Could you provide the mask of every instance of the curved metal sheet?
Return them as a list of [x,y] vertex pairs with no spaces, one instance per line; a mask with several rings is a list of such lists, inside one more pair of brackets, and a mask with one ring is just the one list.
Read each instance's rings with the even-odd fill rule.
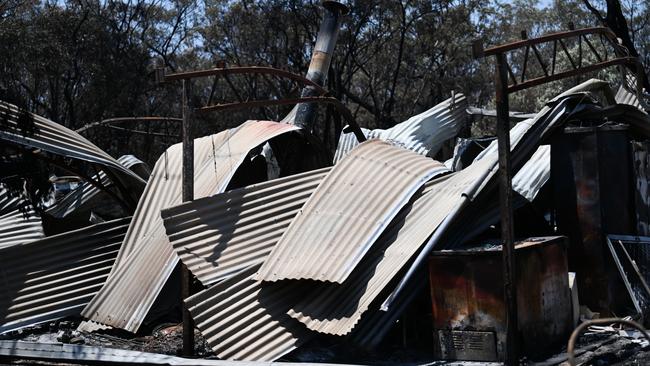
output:
[[79,134],[61,125],[40,116],[29,113],[29,117],[33,120],[35,129],[33,135],[26,136],[21,133],[18,122],[23,116],[23,112],[13,105],[0,101],[0,117],[4,125],[0,130],[0,138],[14,143],[39,149],[71,158],[97,163],[109,169],[120,177],[127,178],[127,182],[137,182],[140,186],[144,186],[146,182],[136,174],[128,169],[108,154]]
[[0,250],[0,304],[0,333],[66,316],[77,315],[100,288],[108,275],[126,231],[130,218],[124,218],[49,237],[26,244],[14,246]]
[[182,204],[162,211],[162,215],[167,235],[176,253],[192,273],[206,286],[213,284],[253,265],[258,265],[262,263],[306,201],[331,168],[321,169],[253,185]]
[[[179,143],[169,148],[157,162],[137,208],[113,269],[105,285],[83,311],[82,315],[96,322],[136,332],[178,262],[178,258],[173,251],[166,234],[160,211],[181,203],[182,147]],[[248,121],[237,128],[195,140],[195,171],[194,198],[200,198],[224,191],[233,175],[250,150],[276,136],[287,132],[297,130],[296,126],[267,121]]]
[[[468,105],[465,96],[461,94],[457,94],[424,112],[414,116],[388,129],[361,130],[368,139],[377,138],[394,143],[423,155],[434,156],[446,140],[456,137],[463,126],[467,117],[465,112]],[[359,144],[353,133],[341,133],[334,159],[335,165]]]
[[342,284],[313,284],[295,305],[291,309],[288,314],[304,323],[310,329],[323,333],[337,335],[344,335],[350,332],[370,306],[417,252],[445,218],[463,199],[463,193],[493,167],[493,161],[486,159],[459,172],[436,179],[425,186],[424,192],[414,196],[412,202],[401,210],[381,236],[368,254]]
[[284,279],[309,279],[342,283],[367,252],[384,229],[418,189],[430,178],[449,171],[446,167],[438,162],[380,140],[370,140],[360,145],[328,174],[291,224],[262,266],[256,278],[265,281],[274,281]]

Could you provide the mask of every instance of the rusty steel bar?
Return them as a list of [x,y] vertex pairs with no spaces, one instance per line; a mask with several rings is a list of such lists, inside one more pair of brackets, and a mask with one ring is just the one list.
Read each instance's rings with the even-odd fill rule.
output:
[[521,83],[525,82],[525,76],[527,69],[528,58],[530,47],[531,46],[526,46],[525,51],[522,69],[521,74]]
[[[191,80],[185,78],[182,82],[182,106],[183,112],[182,135],[182,198],[183,202],[188,202],[194,200],[194,146],[192,122],[193,122],[192,89]],[[192,279],[191,274],[187,267],[181,263],[181,292],[183,327],[183,343],[182,352],[183,356],[192,356],[194,352],[194,323],[190,313],[185,304],[184,300],[191,295],[191,289]]]
[[[348,13],[348,8],[344,5],[337,1],[323,1],[322,5],[324,9],[324,13],[306,78],[318,85],[324,85],[328,74],[334,49],[336,44],[342,16]],[[296,116],[293,123],[298,126],[309,132],[312,132],[317,109],[317,105],[313,103],[302,103],[297,106]],[[317,91],[312,85],[308,85],[302,90],[301,97],[311,97],[317,95]]]
[[313,97],[307,97],[282,99],[260,100],[248,101],[242,102],[226,103],[207,106],[196,109],[197,112],[207,112],[227,110],[248,108],[252,107],[278,105],[282,105],[302,103],[324,103],[333,104],[345,119],[359,142],[366,141],[366,138],[350,111],[337,99],[333,97],[321,96],[311,96]]
[[579,36],[585,34],[602,34],[615,44],[619,44],[616,41],[617,37],[609,28],[603,27],[592,27],[577,30],[554,33],[535,38],[517,41],[502,45],[489,48],[484,50],[485,56],[491,56],[527,46],[534,45],[560,39]]
[[650,334],[640,325],[634,321],[616,318],[605,318],[599,319],[589,320],[579,325],[572,333],[569,339],[567,347],[568,361],[571,366],[576,366],[575,351],[575,345],[580,335],[588,327],[594,325],[604,325],[617,324],[615,323],[626,325],[630,327],[635,328],[640,331],[645,338],[650,342]]
[[317,83],[309,79],[285,70],[261,66],[242,66],[244,67],[217,68],[185,72],[164,75],[164,81],[166,82],[191,79],[196,78],[212,76],[225,76],[237,74],[267,74],[287,78],[310,86],[317,90],[321,94],[327,94],[327,90]]
[[632,65],[636,66],[638,63],[638,59],[634,57],[622,57],[598,63],[570,70],[547,76],[542,76],[526,80],[525,82],[508,86],[508,92],[510,93],[535,86],[573,76],[575,76],[617,65]]
[[500,53],[496,55],[496,77],[495,82],[496,92],[498,156],[499,191],[502,244],[504,291],[506,310],[506,365],[518,365],[517,333],[518,329],[517,315],[516,270],[516,263],[514,243],[513,212],[512,203],[513,199],[512,188],[509,127],[508,77],[504,54]]
[[547,71],[547,66],[543,61],[540,54],[535,45],[531,45],[532,48],[535,54],[537,60],[541,66],[545,75],[545,76],[549,76],[548,69]]

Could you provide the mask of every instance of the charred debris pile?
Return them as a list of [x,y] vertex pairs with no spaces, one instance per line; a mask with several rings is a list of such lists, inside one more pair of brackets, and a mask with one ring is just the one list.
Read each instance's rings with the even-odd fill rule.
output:
[[[615,362],[631,357],[642,361],[648,346],[641,326],[650,322],[650,118],[637,94],[623,85],[615,95],[608,82],[592,79],[560,94],[533,115],[510,113],[510,160],[515,262],[514,270],[502,259],[498,140],[468,135],[473,115],[492,112],[470,107],[461,93],[387,130],[360,129],[343,105],[322,89],[336,39],[339,18],[346,9],[332,1],[325,3],[325,14],[307,77],[285,75],[305,84],[301,99],[262,102],[297,105],[281,122],[252,120],[228,130],[205,136],[192,136],[192,114],[238,107],[233,105],[191,106],[191,78],[242,72],[283,74],[271,68],[219,69],[159,76],[161,81],[184,83],[183,142],[169,147],[152,168],[130,154],[115,159],[80,134],[37,115],[28,115],[35,128],[27,134],[19,126],[27,113],[10,103],[0,102],[0,139],[18,150],[58,157],[52,164],[71,161],[96,167],[96,175],[78,175],[61,164],[61,175],[53,178],[56,195],[42,212],[26,209],[25,199],[0,186],[0,360],[34,359],[69,363],[222,364],[238,361],[334,362],[341,363],[414,362],[431,360],[502,362],[513,353],[513,331],[518,356],[544,364],[561,364],[574,355],[582,364],[603,358]],[[340,137],[335,154],[331,157],[312,134],[319,103],[333,103],[350,125]],[[507,279],[516,291],[516,322],[508,312]],[[574,333],[577,344],[566,343],[579,324],[583,335]],[[185,331],[180,324],[186,310]]]

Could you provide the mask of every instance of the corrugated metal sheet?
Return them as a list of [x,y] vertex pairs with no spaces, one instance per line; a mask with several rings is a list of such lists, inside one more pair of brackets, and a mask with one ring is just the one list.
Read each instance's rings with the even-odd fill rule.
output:
[[[457,94],[424,112],[414,116],[386,130],[378,129],[373,130],[361,129],[368,139],[378,138],[387,141],[391,141],[399,145],[423,155],[434,156],[439,150],[445,141],[455,137],[463,126],[466,119],[467,100],[463,94]],[[335,165],[359,144],[353,133],[345,134],[341,133],[334,159]]]
[[[532,202],[542,188],[550,178],[550,146],[540,146],[521,169],[513,176],[512,181],[513,189],[528,200]],[[516,124],[510,131],[511,145],[516,145],[535,121],[531,119]],[[493,140],[485,150],[478,155],[475,161],[478,161],[487,155],[497,156],[497,141]]]
[[176,253],[195,276],[206,286],[210,285],[253,265],[259,265],[268,255],[298,212],[331,168],[324,168],[317,170],[253,185],[182,204],[162,211],[164,222],[168,237]]
[[[22,359],[34,359],[47,362],[58,361],[69,361],[73,364],[110,364],[127,365],[136,364],[182,366],[271,366],[271,362],[237,362],[208,359],[184,358],[161,354],[93,346],[56,343],[44,343],[13,340],[0,340],[0,356]],[[333,366],[332,364],[294,363],[282,363],[287,366],[294,366],[298,365],[305,366],[311,365],[326,366]]]
[[[45,212],[51,216],[58,218],[63,218],[82,207],[103,191],[88,182],[83,182],[82,184],[49,207]],[[146,164],[132,155],[125,155],[118,159],[119,163],[130,169],[137,170],[140,174],[136,173],[144,179],[148,179],[149,169]],[[93,180],[98,181],[105,187],[111,187],[112,183],[106,174],[101,171],[92,177]],[[148,171],[147,177],[142,175]]]
[[459,172],[439,178],[426,185],[424,193],[415,198],[413,203],[405,207],[381,236],[370,252],[355,269],[347,280],[340,285],[324,284],[312,284],[288,314],[306,324],[308,328],[323,333],[343,336],[351,331],[364,313],[407,263],[420,249],[427,239],[453,208],[457,206],[463,198],[463,193],[494,167],[494,160],[485,159]]
[[125,218],[92,226],[21,245],[14,246],[0,250],[0,307],[0,333],[10,330],[71,315],[78,315],[83,308],[103,284],[108,275],[126,231],[130,218]]
[[638,108],[643,111],[645,111],[635,93],[628,91],[624,86],[620,86],[615,96],[615,99],[618,104],[624,104],[631,105]]
[[61,125],[34,114],[28,113],[35,125],[34,135],[24,136],[18,128],[18,122],[21,118],[22,113],[16,106],[0,101],[0,117],[3,121],[4,126],[0,130],[0,138],[14,143],[39,149],[67,157],[96,163],[108,168],[118,176],[123,178],[125,183],[137,183],[143,186],[146,182],[136,174],[125,167],[112,157],[82,136],[75,132]]
[[186,303],[196,325],[219,358],[231,360],[264,361],[273,361],[288,353],[313,336],[303,325],[288,316],[286,312],[291,301],[301,296],[298,283],[288,284],[284,283],[266,284],[254,280],[253,275],[259,266],[253,266],[187,299]]
[[[31,206],[25,207],[24,200],[19,197],[10,197],[8,192],[5,186],[0,184],[0,248],[4,248],[10,246],[28,243],[44,237],[41,219]],[[22,206],[24,212],[20,211]]]
[[[182,152],[180,143],[169,148],[157,163],[137,208],[118,257],[117,262],[104,286],[83,311],[82,315],[97,322],[135,332],[138,328],[176,265],[178,258],[173,251],[166,234],[160,214],[161,210],[181,203]],[[237,128],[195,140],[195,174],[194,197],[198,199],[225,190],[234,173],[251,149],[282,133],[296,130],[296,126],[266,121],[248,121]]]
[[512,186],[515,191],[524,197],[529,201],[533,201],[541,189],[548,181],[550,177],[550,172],[551,168],[550,163],[550,145],[539,146],[537,150],[526,163],[515,175],[512,179]]
[[432,177],[449,171],[444,165],[423,156],[379,140],[368,140],[355,149],[328,174],[291,224],[262,266],[256,278],[260,280],[273,281],[284,279],[310,279],[342,283],[371,247],[376,239],[415,192]]

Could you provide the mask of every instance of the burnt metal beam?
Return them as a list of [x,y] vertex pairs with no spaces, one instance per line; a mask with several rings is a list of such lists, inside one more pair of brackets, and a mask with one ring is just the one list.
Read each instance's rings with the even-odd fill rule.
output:
[[495,86],[496,90],[497,130],[498,152],[498,165],[501,229],[504,290],[506,309],[506,365],[518,365],[518,346],[517,341],[518,321],[516,278],[517,280],[514,238],[512,179],[511,172],[509,106],[508,93],[508,73],[506,65],[505,54],[496,54]]
[[[192,84],[190,79],[182,79],[182,108],[183,112],[182,131],[182,202],[188,202],[194,200],[194,142],[192,121],[194,109],[192,103]],[[194,352],[194,323],[191,315],[184,301],[187,298],[191,296],[192,275],[185,264],[181,263],[181,286],[182,308],[183,330],[183,343],[182,352],[183,356],[192,356]]]
[[493,47],[483,50],[484,56],[492,56],[528,46],[530,46],[550,42],[556,40],[580,36],[590,34],[601,34],[613,42],[617,43],[616,36],[609,28],[603,27],[592,27],[590,28],[585,28],[577,30],[554,33],[538,37],[513,42],[498,46]]
[[540,85],[553,81],[560,80],[569,77],[582,75],[586,73],[600,70],[609,67],[619,65],[632,65],[636,66],[638,59],[634,57],[622,57],[620,58],[612,59],[607,61],[601,62],[554,74],[551,74],[547,76],[542,76],[526,80],[526,81],[508,86],[508,92],[510,93],[521,90]]

